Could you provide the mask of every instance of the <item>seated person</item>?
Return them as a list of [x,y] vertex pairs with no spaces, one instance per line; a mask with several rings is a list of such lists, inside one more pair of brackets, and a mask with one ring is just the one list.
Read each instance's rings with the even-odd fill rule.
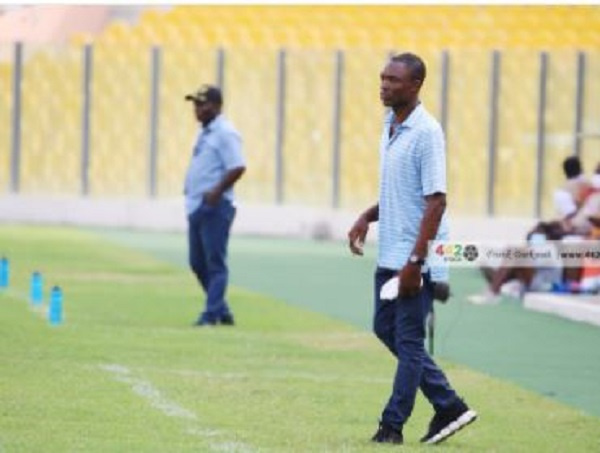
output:
[[[513,262],[503,262],[497,269],[482,265],[480,269],[487,283],[487,288],[483,293],[472,295],[467,299],[471,302],[477,304],[492,304],[498,302],[501,294],[521,300],[526,292],[548,292],[561,282],[563,277],[562,268],[559,264],[546,263],[542,266],[525,265],[526,263]],[[528,236],[528,241],[530,245],[544,244],[547,238],[545,234],[534,230]],[[524,247],[521,251],[527,251]]]
[[591,184],[587,177],[583,174],[582,165],[578,156],[569,156],[563,162],[563,170],[566,180],[563,186],[555,191],[554,196],[554,202],[555,208],[560,219],[564,219],[574,215],[576,211],[580,208],[591,189]]
[[591,184],[585,183],[578,179],[569,180],[567,186],[571,188],[573,193],[577,192],[574,188],[578,187],[579,193],[577,204],[571,195],[566,196],[566,191],[561,189],[562,194],[559,198],[563,198],[562,213],[568,213],[562,219],[546,222],[541,222],[537,224],[533,231],[541,231],[551,240],[559,240],[567,236],[571,236],[590,237],[596,228],[592,219],[600,217],[600,165],[599,163],[591,180]]
[[563,229],[566,236],[568,234],[586,237],[590,236],[594,227],[592,219],[600,217],[600,191],[595,191],[588,196],[579,210],[572,216],[563,221]]
[[[600,239],[600,162],[597,166],[590,182],[582,174],[580,161],[575,155],[563,161],[563,168],[567,177],[567,181],[564,187],[555,192],[555,205],[562,217],[559,221],[540,222],[527,234],[527,239],[530,244],[542,243],[547,240],[560,241],[570,236]],[[493,303],[498,301],[501,292],[520,299],[526,291],[550,291],[556,287],[569,288],[572,283],[576,287],[582,273],[582,267],[570,265],[563,268],[560,264],[541,267],[524,267],[504,263],[497,268],[482,267],[481,271],[488,284],[487,290],[482,294],[470,296],[469,300],[474,303]]]

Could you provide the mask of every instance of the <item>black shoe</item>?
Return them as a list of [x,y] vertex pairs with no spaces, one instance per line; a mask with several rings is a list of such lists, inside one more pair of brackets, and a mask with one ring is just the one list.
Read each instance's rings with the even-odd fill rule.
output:
[[378,429],[371,439],[371,441],[378,443],[403,444],[403,435],[401,430],[396,430],[383,422],[380,422]]
[[227,314],[220,317],[219,322],[220,324],[228,326],[234,326],[235,324],[233,316],[231,314]]
[[430,423],[428,432],[420,441],[428,444],[436,444],[443,441],[464,427],[475,421],[477,417],[477,413],[469,408],[460,398],[455,404],[446,410],[442,411],[436,412]]

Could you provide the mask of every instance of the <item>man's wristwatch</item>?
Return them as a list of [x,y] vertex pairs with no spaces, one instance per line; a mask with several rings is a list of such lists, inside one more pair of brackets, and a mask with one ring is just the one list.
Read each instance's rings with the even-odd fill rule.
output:
[[414,254],[413,254],[409,256],[408,263],[415,265],[423,266],[425,263],[425,259],[421,258]]

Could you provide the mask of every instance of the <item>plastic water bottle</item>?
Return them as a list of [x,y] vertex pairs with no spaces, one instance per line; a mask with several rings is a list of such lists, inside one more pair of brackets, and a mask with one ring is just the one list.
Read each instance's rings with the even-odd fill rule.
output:
[[10,269],[9,268],[9,261],[6,257],[2,257],[0,260],[0,289],[7,288],[9,284]]
[[50,296],[50,300],[48,314],[48,320],[51,325],[58,325],[62,323],[62,307],[63,297],[61,288],[58,286],[54,286],[51,291]]
[[41,273],[37,271],[34,271],[31,276],[30,294],[30,298],[32,305],[37,306],[41,305],[43,300],[43,279]]

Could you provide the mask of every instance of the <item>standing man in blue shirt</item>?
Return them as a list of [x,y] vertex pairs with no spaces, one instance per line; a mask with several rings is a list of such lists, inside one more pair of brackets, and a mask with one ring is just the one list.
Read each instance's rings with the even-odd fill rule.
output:
[[[392,393],[382,413],[379,428],[371,440],[378,443],[403,443],[402,429],[413,410],[417,389],[421,389],[436,411],[428,431],[421,441],[432,444],[439,443],[476,419],[477,415],[458,397],[445,376],[425,350],[425,322],[433,301],[433,292],[436,282],[445,282],[448,277],[446,268],[429,268],[426,260],[429,241],[448,239],[448,230],[444,213],[446,205],[446,163],[443,131],[438,122],[422,107],[418,96],[426,74],[424,62],[414,54],[404,53],[391,58],[380,74],[380,97],[384,105],[391,109],[385,121],[380,144],[380,177],[379,202],[361,214],[348,233],[349,246],[353,254],[362,255],[362,248],[371,222],[379,222],[378,264],[375,274],[375,299],[374,332],[398,360]],[[382,300],[380,293],[383,284],[395,276],[399,277],[400,288],[398,298],[391,300]]]
[[195,117],[202,125],[191,158],[185,181],[185,201],[188,223],[189,263],[206,295],[205,308],[196,322],[197,326],[234,325],[234,318],[225,298],[228,281],[227,250],[230,231],[235,215],[233,187],[245,171],[245,162],[241,149],[241,138],[230,122],[225,119],[221,112],[223,100],[221,91],[217,87],[206,85],[195,93],[187,95],[185,99],[193,102]]

